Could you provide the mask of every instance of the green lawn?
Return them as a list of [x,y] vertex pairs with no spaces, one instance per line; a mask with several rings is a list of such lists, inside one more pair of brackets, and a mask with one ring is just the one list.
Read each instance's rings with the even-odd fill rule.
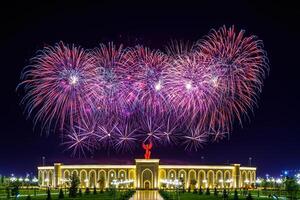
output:
[[[93,190],[91,190],[90,194],[85,194],[83,189],[83,193],[81,197],[78,194],[76,198],[69,198],[68,196],[68,192],[64,194],[64,199],[67,200],[75,199],[78,200],[87,200],[85,199],[91,200],[98,199],[96,200],[102,199],[100,200],[104,200],[121,199],[119,198],[123,195],[121,194],[125,194],[125,191],[118,191],[114,193],[113,191],[106,191],[102,193],[99,192],[101,191],[97,191],[97,194],[93,194]],[[44,189],[36,190],[36,194],[34,196],[34,191],[32,190],[25,190],[21,189],[20,192],[20,196],[18,199],[22,200],[26,200],[27,196],[30,195],[32,200],[46,200],[47,195],[45,190]],[[54,189],[52,190],[51,191],[51,196],[52,200],[57,200],[59,191]],[[5,190],[3,194],[3,192],[1,192],[0,199],[7,199],[7,194],[6,196]],[[11,199],[15,199],[15,197],[11,197]]]
[[[167,191],[168,195],[170,200],[178,200],[176,199],[185,200],[221,200],[223,199],[221,190],[219,191],[217,196],[214,195],[212,190],[211,192],[210,190],[210,195],[206,195],[204,191],[204,194],[200,195],[197,193],[195,194],[191,192],[189,193],[190,192],[181,193],[183,192],[177,193],[174,191]],[[251,194],[253,199],[256,200],[272,200],[266,195],[262,195],[260,191],[260,194],[258,198],[257,191],[250,191]],[[241,192],[240,191],[238,195],[240,200],[245,200],[246,198],[246,196],[241,194],[243,193]],[[232,192],[230,192],[228,198],[229,200],[233,200],[233,197],[234,193]],[[280,199],[282,199],[281,197]]]

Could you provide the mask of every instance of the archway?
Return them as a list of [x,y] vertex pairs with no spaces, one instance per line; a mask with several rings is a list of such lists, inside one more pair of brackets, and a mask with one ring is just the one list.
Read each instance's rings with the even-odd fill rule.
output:
[[149,190],[150,188],[150,181],[146,180],[148,181],[144,181],[144,189]]
[[207,187],[212,188],[213,188],[215,183],[214,182],[214,171],[210,170],[207,172]]
[[[144,189],[152,189],[153,187],[153,172],[148,168],[147,168],[143,170],[141,175],[142,181],[142,182]],[[146,183],[148,188],[144,187],[146,186]],[[148,184],[149,182],[149,186]]]

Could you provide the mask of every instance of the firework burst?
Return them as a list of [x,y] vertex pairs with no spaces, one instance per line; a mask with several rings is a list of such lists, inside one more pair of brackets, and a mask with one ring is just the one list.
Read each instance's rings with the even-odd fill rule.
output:
[[224,26],[217,30],[213,30],[206,36],[195,44],[191,44],[173,41],[167,49],[166,53],[141,46],[137,46],[133,48],[124,48],[110,43],[88,51],[74,45],[70,46],[60,43],[52,47],[46,47],[37,54],[32,60],[32,64],[24,69],[18,88],[24,88],[25,95],[21,101],[24,105],[28,116],[32,116],[35,124],[40,123],[43,130],[63,132],[66,148],[82,155],[85,150],[106,149],[110,148],[120,151],[132,151],[137,143],[150,142],[156,145],[184,144],[186,150],[197,150],[209,141],[216,142],[226,137],[232,130],[234,121],[242,122],[244,116],[248,117],[248,112],[252,111],[261,92],[264,78],[269,69],[266,55],[262,42],[254,36],[245,36],[244,31],[237,32],[234,27],[227,28]]

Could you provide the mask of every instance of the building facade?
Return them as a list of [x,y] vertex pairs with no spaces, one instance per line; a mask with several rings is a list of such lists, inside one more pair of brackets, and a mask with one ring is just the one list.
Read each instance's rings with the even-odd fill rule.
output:
[[81,187],[99,187],[101,183],[106,188],[113,186],[114,183],[117,183],[119,187],[129,187],[139,189],[158,189],[162,187],[173,188],[172,182],[180,182],[183,187],[187,188],[191,186],[198,188],[202,187],[203,188],[233,188],[250,187],[254,185],[256,181],[256,167],[243,167],[239,164],[227,165],[159,165],[159,159],[135,159],[135,165],[64,165],[61,163],[56,163],[52,166],[42,166],[38,167],[38,177],[40,186],[45,187],[68,187],[70,181],[71,175],[75,175],[79,178]]

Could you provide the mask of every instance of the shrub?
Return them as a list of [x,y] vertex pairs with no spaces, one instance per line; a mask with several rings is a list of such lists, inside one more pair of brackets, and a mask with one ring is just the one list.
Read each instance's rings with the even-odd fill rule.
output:
[[77,174],[73,174],[71,177],[71,185],[69,189],[69,196],[73,198],[76,197],[78,188],[78,186],[80,182],[79,178],[75,175]]
[[90,194],[90,190],[89,187],[86,187],[85,194],[88,195]]
[[228,195],[226,189],[224,189],[223,192],[223,199],[225,199],[223,200],[228,199]]
[[214,196],[217,196],[218,194],[217,188],[215,186],[214,191]]
[[95,186],[93,192],[94,195],[97,194],[97,191]]
[[239,199],[237,190],[235,188],[234,194],[234,198],[232,199],[237,200]]
[[250,192],[249,192],[246,198],[246,200],[253,200],[253,198]]
[[64,198],[64,194],[62,188],[61,190],[60,188],[59,193],[58,199],[63,199]]
[[31,196],[29,194],[26,198],[26,200],[31,200]]
[[203,193],[202,187],[200,185],[199,191],[199,195],[202,195]]
[[47,190],[47,196],[46,200],[51,200],[51,192],[49,187]]
[[79,192],[78,193],[79,197],[82,197],[82,190],[83,189],[79,188]]
[[208,187],[206,190],[206,194],[205,192],[206,195],[210,195],[210,191]]

